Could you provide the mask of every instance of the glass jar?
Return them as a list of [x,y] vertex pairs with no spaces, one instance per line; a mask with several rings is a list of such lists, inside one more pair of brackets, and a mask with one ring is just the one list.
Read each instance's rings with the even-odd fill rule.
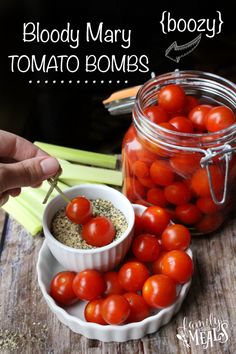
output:
[[122,148],[122,153],[124,180],[123,193],[134,203],[139,203],[147,206],[154,205],[164,207],[170,212],[173,221],[184,224],[191,228],[194,234],[204,234],[212,232],[219,228],[229,213],[235,201],[236,195],[236,156],[234,152],[236,148],[236,124],[218,132],[193,134],[173,131],[154,123],[144,115],[145,108],[157,103],[157,92],[164,86],[171,84],[177,84],[181,86],[187,95],[192,95],[197,98],[201,104],[224,105],[230,107],[235,113],[236,107],[236,84],[213,74],[195,71],[175,71],[152,79],[143,85],[139,91],[136,98],[133,111],[133,123],[124,137]]

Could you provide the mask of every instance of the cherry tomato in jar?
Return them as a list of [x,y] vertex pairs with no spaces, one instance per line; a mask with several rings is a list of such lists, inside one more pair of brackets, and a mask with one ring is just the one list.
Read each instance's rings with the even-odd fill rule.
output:
[[144,284],[142,291],[142,295],[147,304],[152,307],[157,308],[161,308],[169,306],[175,301],[177,294],[176,289],[176,285],[173,280],[169,277],[165,275],[161,274],[157,274],[148,278]]
[[190,201],[191,197],[191,192],[187,185],[185,183],[181,182],[174,182],[176,183],[170,185],[166,187],[165,188],[164,192],[166,200],[170,203],[177,205],[181,205],[186,204]]
[[142,287],[145,281],[149,276],[149,272],[147,267],[142,263],[138,261],[131,261],[123,264],[120,269],[118,273],[119,281],[122,287],[123,288],[127,291],[132,292],[136,292],[142,289]]
[[150,168],[150,175],[152,180],[157,184],[161,186],[166,186],[173,183],[175,178],[175,176],[171,169],[171,168],[168,162],[163,160],[155,160],[157,161],[153,162]]
[[151,178],[138,178],[139,183],[140,182],[143,187],[150,188],[154,188],[156,185],[152,180]]
[[141,321],[147,317],[148,317],[150,313],[150,309],[149,307],[143,298],[143,297],[135,293],[130,293],[132,292],[124,294],[124,296],[129,303],[130,307],[130,313],[127,319],[127,322],[137,322]]
[[164,274],[171,278],[172,280],[178,284],[182,284],[187,282],[191,277],[193,273],[193,262],[191,258],[188,254],[183,251],[179,250],[174,250],[167,252],[163,258],[162,263],[162,274]]
[[[191,181],[191,186],[194,191],[198,196],[205,197],[209,197],[210,195],[210,189],[208,177],[206,168],[199,168],[193,175]],[[219,166],[215,165],[211,165],[209,168],[211,176],[213,189],[216,194],[217,194],[222,190],[224,183],[224,179],[223,174]]]
[[166,129],[173,131],[179,131],[175,128],[176,127],[168,122],[163,122],[165,123],[161,123],[158,125]]
[[83,238],[88,244],[93,246],[100,247],[110,244],[113,240],[115,236],[116,233],[115,228],[111,220],[103,216],[99,216],[92,218],[89,222],[84,225],[83,225],[82,229],[81,234]]
[[107,324],[103,318],[101,312],[102,305],[104,300],[102,299],[99,299],[88,302],[87,304],[84,311],[84,316],[87,322],[91,322],[103,325],[105,325]]
[[236,123],[236,119],[234,114],[232,110],[228,107],[224,106],[216,106],[218,107],[213,107],[208,113],[206,116],[206,126],[208,131],[211,132],[215,132],[226,128],[235,123]]
[[189,203],[188,204],[177,206],[176,211],[176,215],[179,221],[187,225],[192,225],[200,221],[202,214],[196,205]]
[[165,110],[170,113],[176,113],[180,111],[184,107],[186,98],[185,93],[181,86],[172,84],[162,87],[160,90],[157,94],[157,97],[159,106]]
[[105,289],[104,295],[107,296],[107,295],[118,294],[122,294],[124,293],[124,289],[121,287],[118,276],[118,272],[112,271],[111,271],[104,273]]
[[193,125],[195,129],[201,131],[205,131],[206,129],[206,116],[213,106],[209,105],[199,105],[195,107],[190,111],[188,116]]
[[177,116],[173,118],[168,122],[175,127],[177,131],[184,133],[193,133],[193,131],[194,131],[192,122],[187,118],[183,116]]
[[87,222],[91,219],[92,215],[92,205],[90,201],[86,198],[81,196],[79,196],[69,201],[71,202],[67,204],[66,209],[66,216],[73,222],[77,224],[83,224]]
[[161,235],[161,234],[168,225],[170,222],[170,217],[167,211],[164,209],[160,207],[156,206],[151,206],[146,209],[142,215],[142,220],[144,232],[156,235]]
[[136,177],[145,178],[149,177],[149,169],[148,165],[145,162],[138,160],[133,163],[132,168],[133,172]]
[[90,269],[78,272],[73,281],[73,290],[76,295],[79,299],[89,301],[97,299],[102,295],[105,290],[105,282],[100,272],[99,272],[95,270]]
[[164,193],[163,189],[156,187],[157,188],[152,188],[148,190],[147,195],[147,201],[151,204],[153,204],[161,207],[165,207],[167,204],[168,203]]
[[166,122],[169,120],[169,116],[167,112],[162,108],[157,105],[153,106],[151,106],[147,107],[144,111],[144,113],[153,123],[158,124],[163,123],[161,122]]
[[145,193],[145,188],[137,179],[130,177],[126,177],[124,181],[124,193],[127,197],[129,200],[134,201],[137,199],[143,198],[145,196],[146,192]]
[[157,260],[153,262],[152,261],[151,267],[153,275],[154,274],[160,274],[162,271],[162,261],[164,256],[167,252],[162,250]]
[[170,165],[173,171],[180,175],[184,176],[189,175],[195,172],[200,166],[200,160],[202,156],[198,153],[193,153],[189,154],[185,153],[176,153],[170,160]]
[[195,228],[201,233],[202,233],[206,234],[211,233],[218,229],[220,227],[224,220],[223,214],[219,212],[214,214],[204,215],[204,216],[200,222],[195,225]]
[[156,154],[152,152],[147,150],[143,147],[142,147],[138,150],[137,151],[137,156],[139,160],[144,162],[150,166],[157,158]]
[[77,273],[68,271],[64,271],[57,274],[55,276],[52,280],[50,286],[50,294],[57,303],[61,305],[70,305],[77,301],[78,299],[74,291],[73,290],[73,281]]
[[182,250],[182,251],[186,250],[189,246],[191,238],[189,230],[185,226],[178,224],[174,224],[169,226],[163,231],[161,239],[162,243],[162,248],[167,251],[176,250]]
[[186,96],[186,99],[184,109],[183,108],[184,113],[188,114],[192,109],[198,105],[199,105],[199,101],[196,97],[192,96]]
[[222,207],[222,206],[215,204],[211,197],[202,197],[198,199],[197,200],[196,204],[200,211],[205,214],[213,214],[220,210]]
[[102,316],[106,323],[113,325],[118,325],[126,321],[130,314],[131,309],[129,303],[125,297],[121,295],[109,295],[103,302],[101,311],[102,315]]
[[161,251],[161,247],[158,240],[154,235],[148,234],[141,234],[135,238],[132,244],[132,251],[134,255],[139,261],[144,262],[152,262],[156,260],[158,258]]

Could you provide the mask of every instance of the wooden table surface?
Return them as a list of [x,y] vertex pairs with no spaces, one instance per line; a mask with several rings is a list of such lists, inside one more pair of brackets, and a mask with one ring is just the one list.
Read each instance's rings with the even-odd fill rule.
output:
[[[193,240],[192,247],[195,258],[195,271],[192,284],[188,295],[179,313],[174,317],[170,323],[163,327],[156,333],[146,336],[140,340],[135,340],[124,343],[105,343],[95,340],[90,340],[71,331],[57,320],[55,316],[50,311],[42,297],[36,278],[36,264],[38,253],[43,241],[43,236],[33,238],[20,226],[12,220],[7,222],[6,237],[0,263],[0,354],[15,353],[34,354],[38,353],[73,354],[128,353],[133,354],[140,353],[210,353],[214,354],[221,353],[236,353],[236,307],[235,303],[236,287],[235,276],[236,272],[235,249],[236,217],[229,219],[224,228],[212,236]],[[190,322],[201,320],[205,321],[211,314],[220,321],[227,320],[229,326],[227,330],[229,338],[227,342],[223,344],[216,341],[204,351],[202,344],[191,343],[190,349],[186,348],[176,336],[178,327],[182,326],[184,316]],[[0,225],[3,226],[4,218],[4,213],[0,212]]]

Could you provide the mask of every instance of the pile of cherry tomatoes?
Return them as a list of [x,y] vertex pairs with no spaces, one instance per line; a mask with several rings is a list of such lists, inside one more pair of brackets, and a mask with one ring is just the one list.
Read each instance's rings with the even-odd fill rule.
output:
[[[196,152],[189,152],[164,147],[147,139],[132,126],[124,137],[122,153],[124,168],[124,194],[134,203],[146,205],[157,205],[168,210],[173,220],[194,228],[201,233],[208,233],[217,229],[223,223],[224,215],[232,201],[228,200],[223,207],[215,204],[211,197],[208,177],[206,168],[201,168],[200,163],[203,154]],[[201,104],[196,97],[186,95],[180,85],[166,85],[157,94],[157,104],[146,108],[143,112],[150,121],[168,130],[162,131],[162,135],[167,137],[174,133],[191,133],[198,139],[200,133],[206,133],[201,142],[207,141],[207,133],[213,133],[229,127],[236,122],[234,112],[226,106],[213,106],[209,104]],[[213,189],[217,198],[221,200],[224,184],[224,172],[225,166],[220,157],[216,157],[210,167]],[[236,160],[234,156],[230,163],[229,184],[236,178]],[[184,135],[179,138],[187,147],[189,139]],[[200,147],[205,146],[196,139]]]
[[190,232],[185,226],[171,223],[170,216],[163,208],[153,206],[146,209],[142,215],[136,215],[134,236],[129,255],[117,270],[102,273],[96,270],[88,269],[77,273],[68,271],[59,273],[51,280],[50,294],[58,304],[63,306],[70,305],[77,301],[88,301],[84,311],[84,316],[87,321],[104,325],[109,324],[116,325],[140,321],[152,314],[153,309],[159,309],[171,305],[176,299],[178,295],[178,286],[185,283],[191,278],[193,271],[193,263],[191,257],[185,252],[190,243]]

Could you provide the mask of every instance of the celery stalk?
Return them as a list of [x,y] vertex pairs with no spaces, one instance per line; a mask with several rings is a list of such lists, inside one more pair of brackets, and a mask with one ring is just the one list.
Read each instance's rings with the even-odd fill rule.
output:
[[54,145],[36,141],[34,144],[38,146],[38,147],[54,157],[75,162],[90,165],[107,168],[114,169],[116,168],[117,158],[115,155],[109,155],[100,153],[92,152],[65,147]]
[[77,182],[83,180],[89,182],[101,183],[120,186],[122,185],[122,172],[114,170],[111,170],[94,167],[90,167],[81,165],[63,163],[61,160],[62,172],[60,179],[61,181],[67,184],[77,184]]
[[30,211],[26,208],[14,198],[10,198],[8,202],[4,205],[2,207],[6,212],[18,222],[30,233],[34,236],[39,233],[42,229],[42,227],[41,220],[37,217]]

